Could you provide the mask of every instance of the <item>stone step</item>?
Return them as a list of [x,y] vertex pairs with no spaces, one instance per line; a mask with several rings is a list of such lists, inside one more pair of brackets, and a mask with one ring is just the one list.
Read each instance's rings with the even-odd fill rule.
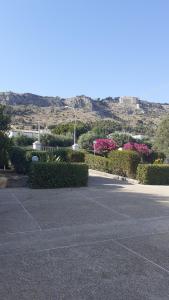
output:
[[28,176],[24,176],[26,175],[22,176],[19,176],[8,178],[7,185],[7,187],[24,187],[28,186]]
[[20,175],[10,172],[12,173],[8,172],[4,172],[4,175],[1,171],[0,178],[0,188],[6,188],[13,187],[11,188],[20,187],[24,187],[28,186],[28,176],[24,175]]

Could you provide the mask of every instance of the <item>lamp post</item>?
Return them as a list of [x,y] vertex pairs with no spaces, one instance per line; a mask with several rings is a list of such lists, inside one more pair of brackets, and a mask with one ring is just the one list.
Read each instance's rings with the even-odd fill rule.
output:
[[76,126],[77,120],[76,111],[74,107],[73,106],[74,118],[74,146],[76,143]]
[[73,110],[74,118],[74,127],[73,134],[73,138],[74,144],[73,142],[72,149],[74,150],[78,150],[79,148],[79,146],[76,142],[76,132],[77,118],[76,111],[75,107],[69,106],[64,106],[64,108],[69,108]]
[[40,121],[38,121],[38,141],[40,144]]
[[36,150],[41,150],[40,134],[40,121],[38,121],[38,140],[33,143],[33,149]]

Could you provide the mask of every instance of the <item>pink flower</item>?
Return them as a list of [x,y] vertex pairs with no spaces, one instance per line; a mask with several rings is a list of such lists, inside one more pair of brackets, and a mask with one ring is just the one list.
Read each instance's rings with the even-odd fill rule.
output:
[[131,150],[136,151],[140,154],[144,154],[149,155],[151,151],[148,147],[147,145],[143,144],[141,144],[133,142],[129,142],[129,143],[124,144],[123,149],[126,150]]
[[135,147],[134,143],[135,144],[134,142],[129,142],[123,145],[123,147],[124,150],[131,150],[136,151]]
[[150,150],[147,145],[143,144],[141,144],[135,143],[135,145],[136,151],[140,153],[140,154],[144,154],[149,155],[150,154]]
[[94,144],[93,147],[94,149],[97,153],[108,152],[112,150],[114,150],[118,147],[117,146],[116,142],[111,139],[96,139]]

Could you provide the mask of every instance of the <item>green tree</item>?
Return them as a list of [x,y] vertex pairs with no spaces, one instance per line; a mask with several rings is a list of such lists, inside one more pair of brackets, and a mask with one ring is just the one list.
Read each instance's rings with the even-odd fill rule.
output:
[[21,135],[13,138],[12,139],[13,143],[17,146],[27,146],[32,145],[35,140],[36,139],[25,135]]
[[162,152],[167,156],[169,156],[169,115],[161,121],[157,129],[156,133],[153,147],[158,151]]
[[[70,122],[66,123],[62,123],[57,125],[52,125],[48,128],[51,129],[52,133],[58,135],[66,135],[70,134],[73,135],[74,129],[74,122]],[[78,138],[81,134],[85,133],[91,129],[91,125],[87,123],[85,123],[78,121],[76,125],[76,137]]]
[[120,131],[121,129],[121,125],[117,122],[109,120],[100,120],[102,121],[98,121],[93,124],[92,131],[99,135],[107,136],[107,135],[116,131]]
[[134,140],[130,134],[122,133],[115,132],[115,133],[108,134],[110,135],[108,137],[112,139],[117,143],[118,147],[122,147],[124,144],[129,142],[134,141]]
[[79,137],[78,142],[79,145],[81,149],[89,150],[93,150],[93,141],[98,138],[101,137],[100,135],[95,133],[96,132],[90,131],[88,132],[83,134]]
[[73,139],[70,137],[62,135],[57,135],[45,134],[41,136],[41,142],[43,146],[48,146],[55,147],[59,146],[60,147],[68,147],[72,145],[73,143]]
[[2,105],[0,105],[0,132],[5,132],[9,130],[10,128],[10,121],[11,123],[10,117],[6,112],[6,107]]
[[8,166],[8,152],[10,145],[10,140],[7,134],[8,129],[9,131],[10,125],[10,118],[8,114],[6,112],[6,107],[1,105],[0,106],[0,168],[3,168]]

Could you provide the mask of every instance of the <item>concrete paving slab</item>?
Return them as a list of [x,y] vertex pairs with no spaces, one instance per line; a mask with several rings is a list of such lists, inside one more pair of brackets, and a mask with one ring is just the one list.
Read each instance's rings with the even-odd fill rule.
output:
[[169,215],[169,191],[168,187],[163,187],[164,190],[160,190],[159,194],[155,188],[155,192],[150,185],[148,190],[147,186],[145,191],[143,185],[141,191],[139,186],[138,191],[136,185],[120,186],[122,185],[115,185],[111,189],[110,187],[104,188],[94,188],[84,189],[82,196],[84,200],[86,198],[99,204],[106,206],[110,209],[112,209],[120,214],[124,214],[129,216],[132,218],[137,218],[160,217]]
[[14,203],[12,204],[17,203],[18,203],[16,199],[13,198],[15,197],[12,197],[11,193],[7,190],[9,189],[1,189],[0,192],[0,205],[3,204]]
[[27,188],[0,190],[0,299],[27,299],[36,300],[71,299],[75,300],[84,299],[111,299],[132,299],[137,300],[148,299],[152,300],[169,299],[169,268],[168,264],[169,232],[169,187],[156,187],[121,184],[107,184],[100,184],[78,189],[32,190]]
[[16,196],[21,202],[28,201],[32,199],[38,200],[55,199],[66,196],[74,192],[75,189],[71,188],[67,188],[49,189],[40,189],[18,188],[20,189],[17,188],[13,189],[8,189],[8,191]]
[[142,255],[146,256],[148,259],[152,260],[156,263],[169,270],[169,232],[166,232],[166,233],[144,236],[137,237],[124,239],[121,239],[120,242],[126,246],[131,248],[135,251]]
[[1,204],[0,205],[0,233],[14,233],[20,231],[25,231],[34,230],[38,229],[37,222],[32,219],[23,209],[20,205],[21,204],[13,203],[8,203],[10,202]]
[[167,218],[158,219],[156,218],[151,220],[149,219],[144,220],[144,223],[142,220],[114,221],[110,223],[94,224],[85,224],[81,225],[65,226],[58,228],[54,228],[43,230],[37,230],[17,233],[11,234],[0,234],[0,256],[5,255],[14,254],[29,253],[47,249],[56,248],[66,247],[70,245],[80,245],[82,246],[88,243],[95,242],[99,242],[105,240],[109,240],[116,239],[122,240],[126,238],[134,238],[155,235],[160,233],[169,232],[169,222]]
[[164,203],[169,200],[169,197],[165,197],[157,196],[146,194],[137,194],[137,196],[128,192],[124,191],[125,195],[124,198],[121,193],[115,192],[117,193],[108,193],[108,195],[105,191],[104,195],[97,197],[96,195],[95,200],[95,201],[101,204],[105,205],[111,209],[112,208],[118,212],[122,214],[125,214],[133,218],[142,218],[168,216],[169,214],[169,205],[161,205],[161,200]]
[[9,255],[5,262],[4,257],[0,257],[0,295],[1,299],[9,300],[18,299],[39,299],[43,300],[54,299],[101,299],[135,300],[138,299],[160,299],[167,300],[169,296],[169,276],[164,272],[160,270],[155,266],[134,255],[115,243],[111,242],[106,242],[99,244],[93,244],[83,247],[73,247],[42,252],[26,255]]
[[125,216],[119,214],[110,210],[110,211],[86,199],[81,199],[80,194],[78,199],[70,196],[68,196],[67,199],[57,199],[51,200],[53,199],[42,201],[43,200],[30,201],[24,202],[24,206],[29,212],[37,221],[42,229],[56,227],[66,226],[70,226],[74,224],[78,225],[86,223],[95,224],[103,223],[105,220],[110,222],[113,220],[121,220],[125,218]]

